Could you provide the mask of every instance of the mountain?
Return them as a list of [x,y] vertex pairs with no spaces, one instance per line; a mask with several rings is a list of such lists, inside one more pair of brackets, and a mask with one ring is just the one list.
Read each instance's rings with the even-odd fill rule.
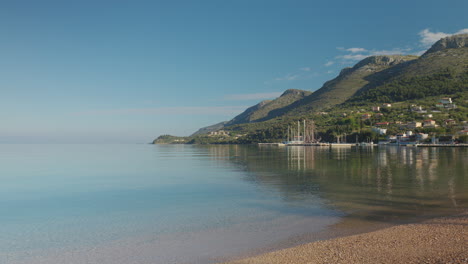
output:
[[290,105],[285,111],[287,115],[293,115],[304,114],[313,111],[317,111],[327,107],[331,107],[343,103],[371,82],[375,81],[371,76],[375,74],[402,64],[406,64],[418,58],[417,56],[409,55],[405,56],[401,55],[389,55],[387,56],[373,56],[366,58],[355,65],[355,66],[343,69],[337,77],[327,82],[319,89],[305,98]]
[[440,51],[459,48],[468,47],[468,34],[460,34],[458,35],[454,35],[449,37],[443,38],[435,43],[429,50],[427,50],[423,56],[426,55]]
[[285,115],[291,117],[305,115],[349,102],[375,101],[384,102],[391,102],[422,98],[426,96],[435,96],[441,94],[452,94],[468,89],[468,34],[460,34],[444,38],[438,41],[420,57],[413,55],[391,55],[371,56],[362,60],[352,67],[344,68],[337,77],[325,83],[321,88],[307,96],[283,107],[272,110],[267,115],[255,121],[264,121]]
[[226,123],[226,126],[246,123],[257,122],[267,120],[285,113],[281,111],[281,110],[298,101],[305,98],[311,94],[311,92],[302,90],[294,89],[288,89],[279,97],[273,100],[267,100],[263,101],[258,104],[251,107],[247,109],[242,113]]
[[[245,134],[256,133],[256,140],[268,138],[268,136],[276,130],[281,131],[282,127],[290,121],[306,117],[317,118],[316,113],[323,111],[333,112],[337,109],[347,109],[351,111],[360,105],[368,105],[376,103],[391,103],[408,101],[411,105],[410,100],[428,100],[428,105],[441,96],[457,98],[457,102],[463,105],[458,111],[451,111],[452,115],[464,110],[468,101],[468,34],[460,34],[444,38],[438,41],[421,56],[407,55],[391,55],[371,56],[362,60],[352,67],[344,68],[337,77],[324,83],[322,87],[314,92],[299,90],[286,90],[278,99],[263,101],[247,109],[242,113],[226,123],[217,124],[197,131],[197,135],[219,129],[234,130]],[[331,118],[325,126],[333,125]],[[463,111],[458,120],[463,120]]]
[[419,58],[410,62],[394,67],[371,76],[373,80],[359,91],[352,97],[348,100],[353,102],[366,101],[391,102],[402,101],[446,94],[453,94],[460,92],[468,91],[468,34],[461,34],[441,39],[437,42]]

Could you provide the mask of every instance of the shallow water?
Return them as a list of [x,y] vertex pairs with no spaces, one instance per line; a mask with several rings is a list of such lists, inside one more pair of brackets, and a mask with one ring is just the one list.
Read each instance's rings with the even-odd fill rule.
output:
[[255,146],[126,145],[27,145],[3,144],[0,150],[0,263],[210,263],[233,257],[307,241],[366,230],[387,224],[410,221],[423,217],[451,214],[465,210],[468,206],[468,148],[413,148],[409,147],[357,148],[288,147],[284,148],[259,148]]

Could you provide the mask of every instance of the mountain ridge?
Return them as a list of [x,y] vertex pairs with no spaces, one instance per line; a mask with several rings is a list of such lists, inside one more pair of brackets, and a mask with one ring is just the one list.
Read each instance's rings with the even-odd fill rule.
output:
[[[343,68],[338,76],[324,83],[321,88],[313,92],[293,89],[286,90],[281,96],[273,100],[267,100],[250,107],[240,114],[224,124],[222,128],[229,130],[230,126],[240,129],[238,125],[264,122],[276,119],[289,119],[314,113],[345,104],[363,102],[367,100],[374,100],[379,102],[405,100],[405,95],[410,96],[406,99],[415,98],[423,98],[425,94],[434,95],[460,91],[468,91],[468,34],[460,34],[440,39],[421,56],[409,55],[384,55],[370,56],[358,62],[352,67]],[[398,94],[398,96],[390,97],[389,93]],[[429,87],[436,84],[441,87]]]

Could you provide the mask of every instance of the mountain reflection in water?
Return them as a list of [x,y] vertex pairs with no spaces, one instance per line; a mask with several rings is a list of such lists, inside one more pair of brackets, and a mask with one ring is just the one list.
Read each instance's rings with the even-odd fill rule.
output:
[[468,169],[468,149],[460,148],[369,147],[330,148],[326,147],[305,147],[297,146],[280,148],[276,147],[234,146],[207,146],[213,158],[223,162],[229,162],[238,169],[247,172],[245,180],[260,186],[268,191],[278,192],[286,202],[291,202],[320,197],[330,209],[334,209],[344,212],[348,217],[382,221],[404,221],[423,216],[436,216],[456,213],[465,210],[468,206],[468,182],[466,178]]

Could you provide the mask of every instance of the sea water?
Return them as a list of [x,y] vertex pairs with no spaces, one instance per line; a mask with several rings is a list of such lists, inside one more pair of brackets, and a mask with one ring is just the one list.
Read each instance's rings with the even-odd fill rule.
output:
[[416,220],[421,217],[451,214],[464,211],[468,206],[468,148],[365,147],[331,148],[315,147],[267,147],[227,145],[217,146],[124,144],[120,145],[2,144],[0,150],[0,263],[114,263],[211,263],[304,242],[351,233],[385,224]]

